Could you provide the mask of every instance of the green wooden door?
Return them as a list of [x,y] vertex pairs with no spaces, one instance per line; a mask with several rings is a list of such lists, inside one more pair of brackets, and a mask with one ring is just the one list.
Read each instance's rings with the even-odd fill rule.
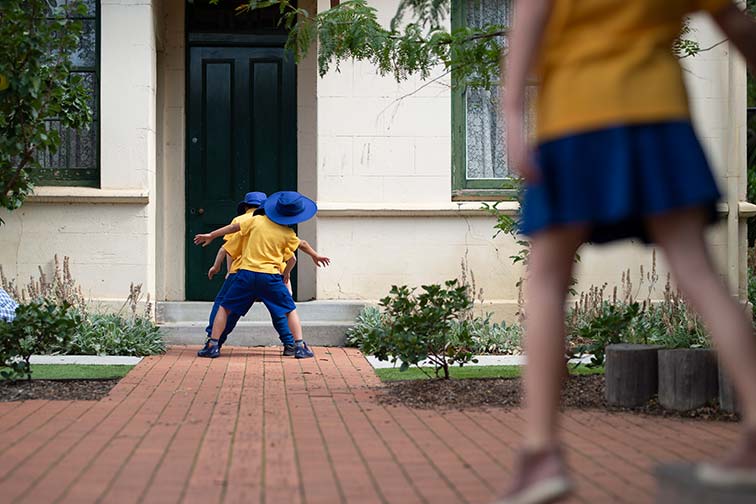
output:
[[269,194],[281,190],[296,190],[296,75],[294,59],[279,47],[191,47],[189,57],[187,140],[187,263],[186,300],[213,300],[223,280],[222,275],[209,282],[206,275],[221,244],[220,239],[204,249],[192,243],[193,236],[226,225],[236,214],[236,205],[247,191],[263,191]]

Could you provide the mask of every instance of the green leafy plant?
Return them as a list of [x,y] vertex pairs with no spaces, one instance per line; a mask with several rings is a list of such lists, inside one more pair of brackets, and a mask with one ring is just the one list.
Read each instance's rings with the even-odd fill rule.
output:
[[[427,359],[433,364],[436,376],[442,372],[445,379],[449,379],[449,366],[456,364],[461,365],[474,361],[472,349],[473,345],[471,327],[469,321],[463,319],[464,313],[470,309],[472,301],[467,294],[467,289],[456,280],[448,280],[442,285],[435,284],[421,286],[421,293],[416,293],[417,289],[404,286],[392,286],[389,296],[382,299],[380,303],[385,323],[366,332],[360,348],[366,353],[374,355],[380,360],[400,361],[402,371]],[[452,327],[456,320],[458,325],[453,331]]]
[[30,357],[34,354],[44,353],[48,348],[59,346],[66,346],[70,341],[76,329],[81,323],[81,319],[76,310],[66,303],[59,305],[49,300],[42,299],[18,305],[15,319],[8,323],[0,323],[0,364],[8,368],[0,372],[4,378],[14,380],[26,375],[31,380]]
[[57,131],[48,127],[47,121],[53,119],[59,122],[62,128],[81,128],[91,122],[92,113],[87,104],[89,94],[81,78],[70,74],[70,55],[76,50],[82,29],[82,22],[66,18],[71,15],[86,13],[85,6],[78,0],[51,2],[44,0],[3,0],[0,10],[0,73],[5,89],[0,90],[0,207],[12,210],[18,208],[32,191],[40,168],[40,155],[46,152],[55,153],[60,145],[61,139]]
[[631,324],[640,311],[640,305],[636,302],[628,304],[613,304],[609,302],[603,302],[596,315],[577,327],[577,336],[586,343],[576,345],[572,358],[579,358],[587,355],[591,355],[591,360],[587,365],[591,367],[598,367],[604,365],[606,345],[620,343],[627,340],[626,334]]

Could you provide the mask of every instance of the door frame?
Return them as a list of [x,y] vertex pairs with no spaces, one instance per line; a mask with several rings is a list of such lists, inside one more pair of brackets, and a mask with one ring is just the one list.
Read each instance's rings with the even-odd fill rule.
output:
[[[183,170],[185,175],[184,200],[188,204],[189,188],[189,152],[191,143],[190,138],[190,126],[189,113],[190,109],[191,49],[195,47],[238,47],[242,48],[265,47],[283,48],[288,38],[286,34],[252,34],[206,33],[193,33],[189,31],[188,16],[185,22],[185,28],[184,69],[185,88],[184,103],[185,116],[184,127],[184,163]],[[188,225],[182,238],[184,245],[184,299],[188,301],[189,264]],[[292,275],[292,285],[296,300],[298,289],[298,275],[296,271]],[[184,222],[188,224],[190,216],[190,205],[185,203]],[[295,103],[295,130],[298,131],[297,107]],[[294,87],[298,90],[297,71],[294,71]],[[295,169],[295,175],[298,180],[298,160]]]

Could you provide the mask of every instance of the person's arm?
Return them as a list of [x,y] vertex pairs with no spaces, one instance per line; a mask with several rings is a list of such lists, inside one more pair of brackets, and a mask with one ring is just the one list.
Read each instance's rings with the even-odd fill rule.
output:
[[737,5],[731,3],[730,5],[712,14],[713,19],[723,32],[742,54],[752,72],[756,72],[756,20],[749,15],[741,11]]
[[194,240],[194,245],[199,245],[206,246],[211,243],[214,239],[224,235],[240,231],[241,227],[238,223],[233,223],[228,225],[221,228],[215,230],[210,233],[203,234],[199,234],[195,235]]
[[507,67],[502,76],[504,111],[507,128],[507,147],[515,171],[526,180],[532,181],[537,178],[537,171],[533,162],[526,135],[524,121],[527,82],[529,73],[533,68],[547,22],[551,13],[552,0],[518,0],[514,6],[514,18],[513,29],[511,33],[508,54],[502,54],[502,68]]
[[[230,256],[226,252],[222,245],[219,249],[214,262],[208,271],[208,279],[212,280],[215,275],[219,272],[224,258],[225,256],[230,262]],[[230,269],[230,266],[227,268]]]
[[310,246],[308,242],[304,240],[300,240],[299,250],[301,250],[311,257],[314,262],[318,267],[323,266],[328,266],[330,263],[330,258],[320,255]]
[[293,269],[297,261],[296,256],[292,255],[286,262],[286,266],[282,274],[284,282],[291,294],[292,290],[290,283],[290,276]]

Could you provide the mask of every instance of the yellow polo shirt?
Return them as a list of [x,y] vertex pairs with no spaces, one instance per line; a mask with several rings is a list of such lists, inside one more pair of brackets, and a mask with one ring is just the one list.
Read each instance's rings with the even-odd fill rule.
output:
[[732,0],[555,0],[545,30],[536,72],[541,82],[537,103],[536,137],[539,142],[572,134],[623,124],[654,122],[690,118],[688,102],[680,65],[670,48],[680,31],[684,16],[699,9],[714,13],[730,4]]
[[272,274],[281,274],[286,261],[290,258],[299,246],[300,241],[292,229],[275,223],[266,216],[259,215],[251,218],[244,216],[238,222],[241,227],[239,233],[245,241],[239,268],[256,272]]
[[[229,274],[237,273],[240,268],[243,261],[243,253],[247,240],[247,236],[243,236],[241,232],[236,232],[224,236],[224,241],[223,248],[233,259]],[[239,223],[243,220],[261,217],[252,215],[256,209],[249,209],[246,213],[233,219],[231,223]],[[294,250],[287,250],[284,255],[284,261],[278,267],[279,273],[283,273],[286,267],[286,261],[294,255]]]

